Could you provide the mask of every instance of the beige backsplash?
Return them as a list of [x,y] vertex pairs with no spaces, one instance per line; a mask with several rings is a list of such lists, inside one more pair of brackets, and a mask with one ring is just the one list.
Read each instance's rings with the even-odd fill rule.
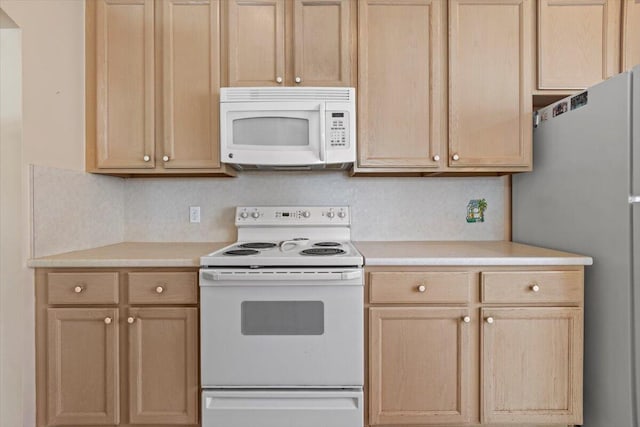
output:
[[126,180],[120,178],[101,176],[42,166],[34,165],[31,169],[32,213],[32,256],[36,257],[106,245],[123,241],[124,237],[125,199]]
[[[320,171],[311,173],[243,172],[236,178],[145,178],[123,179],[34,166],[34,245],[38,256],[125,241],[227,241],[235,239],[234,207],[240,205],[349,205],[352,209],[352,235],[354,240],[500,240],[504,238],[505,220],[505,178],[493,177],[469,178],[354,178],[341,171]],[[470,199],[486,198],[488,205],[484,223],[466,223],[466,207]],[[201,224],[189,224],[189,206],[201,206]]]

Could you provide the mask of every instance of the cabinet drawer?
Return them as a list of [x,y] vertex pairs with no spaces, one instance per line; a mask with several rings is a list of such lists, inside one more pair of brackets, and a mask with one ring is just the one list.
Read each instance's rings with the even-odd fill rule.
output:
[[47,273],[48,295],[48,304],[117,304],[119,300],[118,297],[118,272],[79,272],[77,273]]
[[555,303],[578,302],[582,301],[583,295],[583,280],[582,273],[578,271],[525,271],[521,272],[490,272],[482,273],[482,302],[489,303]]
[[141,273],[129,273],[129,303],[134,304],[197,304],[197,272],[171,272],[155,273],[151,272],[147,273],[139,272]]
[[466,303],[470,300],[469,293],[472,274],[467,272],[375,272],[370,274],[370,303]]

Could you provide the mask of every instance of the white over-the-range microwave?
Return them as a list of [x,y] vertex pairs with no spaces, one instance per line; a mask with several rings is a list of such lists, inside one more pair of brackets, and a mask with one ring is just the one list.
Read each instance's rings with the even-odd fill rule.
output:
[[220,127],[221,161],[240,169],[293,169],[346,168],[355,161],[356,143],[355,89],[343,87],[235,87],[221,89],[220,106]]

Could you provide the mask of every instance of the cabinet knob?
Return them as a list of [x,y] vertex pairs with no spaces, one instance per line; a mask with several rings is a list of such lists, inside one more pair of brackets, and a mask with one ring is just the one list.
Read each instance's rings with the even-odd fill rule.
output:
[[433,156],[433,161],[437,161],[436,162],[440,160],[440,156],[436,154],[436,155]]
[[104,323],[108,325],[112,323],[112,318],[108,317],[107,317],[104,319]]
[[276,82],[280,84],[283,82],[283,78],[279,76],[277,77],[276,78]]
[[424,285],[419,285],[417,289],[418,289],[419,292],[424,293],[426,290],[426,286]]
[[486,321],[489,324],[493,324],[494,322],[494,318],[492,317],[488,317],[487,316]]
[[464,316],[463,319],[462,319],[464,323],[470,323],[471,319],[470,316]]
[[540,290],[540,288],[538,284],[534,284],[530,287],[531,291],[535,292],[539,292]]
[[133,324],[135,322],[135,318],[133,317],[128,317],[127,321],[129,324]]
[[295,77],[295,82],[297,83],[301,83],[302,81],[303,80],[299,77]]
[[454,161],[458,161],[460,158],[459,154],[455,153],[454,155],[453,153],[452,160]]
[[157,286],[155,289],[156,293],[160,294],[164,292],[164,290],[165,290],[163,286]]
[[165,155],[164,155],[162,159],[164,162],[168,162],[170,160],[169,156]]
[[149,162],[150,160],[150,156],[148,155],[144,155],[143,159],[145,163],[146,162]]
[[81,293],[83,290],[84,289],[83,286],[78,285],[74,287],[74,292],[77,293]]

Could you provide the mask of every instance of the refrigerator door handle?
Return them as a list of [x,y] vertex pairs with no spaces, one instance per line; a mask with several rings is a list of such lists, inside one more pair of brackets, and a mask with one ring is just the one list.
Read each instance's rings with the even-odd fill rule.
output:
[[631,204],[640,203],[640,196],[629,196],[629,203]]

